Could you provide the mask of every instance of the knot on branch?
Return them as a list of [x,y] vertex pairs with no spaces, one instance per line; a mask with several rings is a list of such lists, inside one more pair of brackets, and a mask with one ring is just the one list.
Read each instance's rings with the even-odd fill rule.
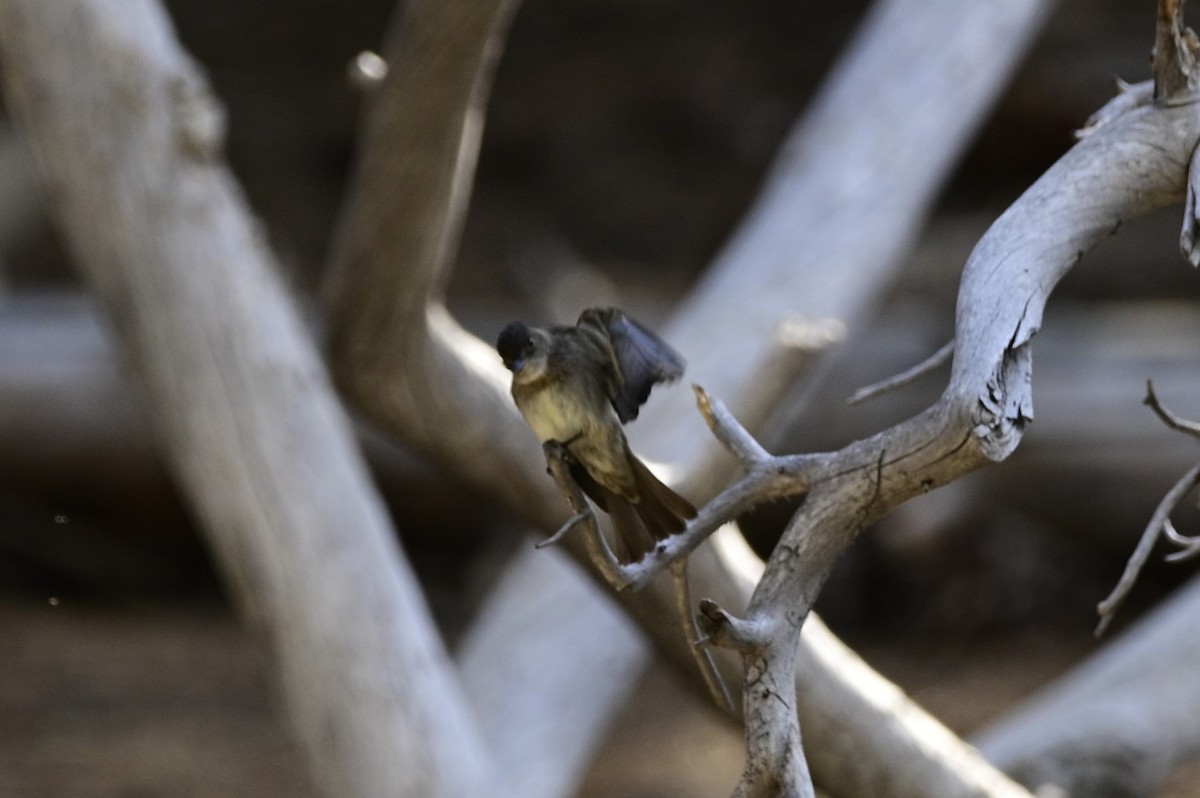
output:
[[196,160],[208,161],[219,157],[223,152],[228,126],[224,107],[214,96],[209,86],[199,72],[199,68],[190,63],[185,63],[183,70],[170,79],[169,92],[173,108],[178,140],[184,152]]
[[709,599],[702,599],[698,606],[697,624],[701,632],[711,644],[745,653],[755,653],[765,648],[769,641],[768,634],[761,624],[756,624],[736,617],[725,611],[715,602]]

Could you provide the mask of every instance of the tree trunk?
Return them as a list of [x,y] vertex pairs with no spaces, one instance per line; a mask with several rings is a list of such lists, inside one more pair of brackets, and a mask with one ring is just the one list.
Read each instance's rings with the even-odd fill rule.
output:
[[263,623],[274,642],[288,706],[325,794],[363,798],[503,795],[416,585],[354,443],[352,431],[310,339],[276,274],[275,261],[221,157],[224,118],[201,73],[179,47],[162,8],[152,0],[3,0],[0,4],[0,45],[9,104],[33,148],[55,212],[77,260],[99,296],[143,385],[163,450],[208,535],[233,593],[246,612]]

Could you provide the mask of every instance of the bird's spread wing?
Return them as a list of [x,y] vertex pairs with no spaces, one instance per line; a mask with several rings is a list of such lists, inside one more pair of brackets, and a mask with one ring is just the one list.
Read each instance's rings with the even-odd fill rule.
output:
[[681,377],[685,368],[685,360],[656,335],[616,308],[585,309],[578,322],[578,327],[601,334],[611,350],[614,376],[610,386],[609,398],[622,423],[626,423],[636,418],[640,407],[647,399],[653,386],[660,382],[671,382]]

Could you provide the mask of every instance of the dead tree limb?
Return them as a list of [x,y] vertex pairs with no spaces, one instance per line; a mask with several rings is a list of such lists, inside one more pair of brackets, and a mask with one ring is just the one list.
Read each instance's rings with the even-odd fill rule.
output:
[[[690,355],[710,349],[716,342],[749,341],[749,370],[714,352],[692,376],[735,404],[751,430],[847,326],[856,322],[884,288],[882,277],[896,266],[938,184],[1051,4],[1037,0],[965,8],[959,3],[888,0],[880,4],[810,116],[785,145],[767,191],[702,293],[683,310],[667,336]],[[451,38],[445,51],[461,62],[449,75],[430,73],[429,52],[403,43],[403,27],[387,56],[393,68],[376,93],[340,245],[335,251],[331,326],[334,367],[344,388],[370,417],[465,480],[503,499],[544,529],[555,529],[566,519],[531,437],[520,424],[507,394],[507,377],[489,346],[465,334],[445,312],[441,300],[474,163],[474,135],[490,74],[490,59],[503,32],[504,3],[476,4],[475,22],[493,20],[492,30],[454,22],[452,10],[433,14],[426,3],[414,3],[406,23],[415,41]],[[852,706],[825,703],[822,709],[840,716],[837,724],[810,724],[829,780],[848,794],[859,784],[887,785],[881,795],[928,796],[931,782],[945,795],[992,795],[992,777],[954,769],[959,759],[930,752],[916,736],[919,711],[907,703],[903,712],[860,703]],[[642,429],[659,430],[647,448],[660,459],[678,463],[695,495],[711,495],[725,468],[720,451],[700,428],[686,424],[692,412],[685,399],[680,413],[668,401]],[[625,601],[630,611],[677,662],[692,662],[674,622],[672,592],[658,583]],[[732,608],[749,598],[749,586],[728,563],[702,547],[689,565],[696,589]],[[814,654],[808,694],[839,695],[853,703],[857,691]],[[774,310],[747,330],[734,310],[764,297]],[[755,279],[736,279],[765,252],[775,253]],[[906,751],[906,757],[864,755],[864,745]],[[879,778],[874,765],[903,767],[905,778]],[[832,163],[855,163],[852,180]],[[844,723],[856,734],[822,734]],[[862,219],[873,219],[872,235],[862,234]],[[423,91],[438,78],[441,92]],[[910,168],[894,169],[901,155]],[[809,173],[818,185],[804,190]]]
[[163,9],[154,0],[3,0],[0,4],[0,44],[8,102],[33,150],[58,221],[145,389],[162,448],[202,522],[233,593],[245,610],[265,626],[275,648],[288,708],[322,788],[331,796],[466,796],[504,794],[423,602],[312,342],[277,275],[274,259],[221,157],[224,116],[200,71],[178,45]]
[[[546,530],[559,526],[564,516],[534,440],[519,421],[507,393],[506,375],[493,348],[463,331],[443,308],[442,295],[466,213],[491,81],[518,0],[418,0],[402,4],[383,51],[388,73],[373,90],[362,134],[362,151],[334,245],[328,289],[331,367],[343,391],[374,421],[419,452],[450,468],[457,477],[532,513]],[[601,673],[558,656],[544,658],[541,669],[523,672],[536,680],[526,687],[484,678],[485,670],[467,666],[463,674],[473,701],[493,715],[483,725],[489,747],[510,762],[535,763],[550,749],[562,754],[552,773],[517,777],[531,798],[556,798],[579,778],[623,690],[614,684],[596,685],[597,678],[620,679],[645,657],[639,642],[615,633],[608,635],[610,667]],[[609,626],[555,612],[524,631],[538,640],[508,638],[490,625],[510,622],[504,615],[488,610],[469,635],[494,658],[509,658],[503,643],[537,651],[592,651]],[[546,601],[540,586],[563,584],[563,575],[548,564],[546,574],[508,583],[505,600],[519,604],[511,594],[525,589],[528,602]],[[532,724],[518,730],[508,726],[529,716],[559,718],[555,725]],[[567,591],[560,605],[584,611],[588,604],[571,600]],[[559,697],[572,692],[576,699],[564,706]]]
[[987,758],[1032,787],[1054,786],[1068,795],[1132,798],[1155,794],[1176,768],[1194,759],[1200,751],[1200,730],[1194,720],[1200,701],[1200,684],[1189,666],[1200,658],[1200,630],[1195,621],[1200,608],[1200,580],[1195,580],[1067,674],[1029,697],[1018,708],[973,738]]
[[[1071,794],[1135,796],[1152,793],[1176,765],[1194,757],[1200,746],[1193,719],[1200,696],[1182,663],[1193,662],[1200,641],[1195,633],[1195,612],[1200,600],[1199,583],[1194,583],[1083,665],[1026,702],[1026,706],[984,734],[979,742],[990,757],[1031,785],[1046,785]],[[1197,37],[1183,22],[1184,0],[1160,0],[1156,32],[1153,97],[1159,108],[1184,107],[1193,126],[1200,126],[1197,92]],[[1116,588],[1098,607],[1101,619],[1097,634],[1103,631],[1132,585],[1160,534],[1181,547],[1185,557],[1200,549],[1195,538],[1178,535],[1170,521],[1170,512],[1200,480],[1200,465],[1192,467],[1160,501]],[[1185,206],[1180,245],[1185,256],[1194,266],[1200,259],[1197,248],[1197,150],[1193,141],[1181,165]],[[1145,111],[1145,87],[1129,90],[1089,121],[1088,135]],[[1168,426],[1189,435],[1200,436],[1200,427],[1163,407],[1149,382],[1145,401]]]
[[[556,798],[575,794],[582,772],[579,764],[592,761],[594,742],[608,731],[615,711],[635,687],[650,657],[637,629],[601,591],[600,586],[579,578],[576,565],[558,551],[536,551],[531,547],[517,555],[482,611],[488,616],[476,620],[459,649],[458,659],[463,683],[497,762],[519,763],[509,775],[513,794],[528,798]],[[588,619],[584,633],[567,638],[546,636],[541,630],[579,623],[580,618]],[[547,664],[568,657],[564,642],[569,645],[570,668],[555,668]],[[523,690],[527,700],[515,701],[509,697],[517,689]],[[523,687],[535,675],[535,687]]]
[[[747,429],[757,431],[795,384],[818,374],[817,360],[870,315],[899,269],[940,186],[1054,3],[1025,0],[1002,7],[966,6],[948,1],[881,0],[875,4],[845,54],[781,148],[754,207],[663,330],[664,337],[689,355],[689,379],[723,400]],[[649,454],[662,462],[687,464],[686,487],[701,495],[713,495],[729,474],[728,460],[697,425],[678,422],[691,412],[687,396],[666,394],[643,410],[643,425],[655,432],[644,444]]]
[[[1200,553],[1200,537],[1193,535],[1181,535],[1175,528],[1169,516],[1200,481],[1200,463],[1187,471],[1165,495],[1155,510],[1118,583],[1107,598],[1100,602],[1097,609],[1100,619],[1095,633],[1098,637],[1102,635],[1133,586],[1160,536],[1180,549],[1166,556],[1168,562],[1189,559]],[[1200,439],[1200,424],[1182,418],[1161,404],[1153,388],[1152,382],[1147,381],[1147,397],[1143,400],[1169,428]]]
[[1099,603],[1097,610],[1100,620],[1095,631],[1097,637],[1102,636],[1118,609],[1133,587],[1141,570],[1160,536],[1180,545],[1184,554],[1194,554],[1196,543],[1195,538],[1185,538],[1177,533],[1170,519],[1170,515],[1184,498],[1200,483],[1200,463],[1187,471],[1167,493],[1157,507],[1134,552],[1130,557],[1124,572],[1109,596]]
[[1031,392],[1032,339],[1039,328],[1046,300],[1056,283],[1088,250],[1125,220],[1184,198],[1190,157],[1200,134],[1200,117],[1192,104],[1164,103],[1135,109],[1106,123],[1074,147],[998,219],[974,250],[965,268],[957,305],[955,358],[949,385],[938,403],[906,422],[831,454],[813,456],[802,469],[810,491],[769,560],[740,626],[757,630],[754,649],[741,648],[747,670],[772,687],[767,691],[747,690],[744,698],[748,760],[736,796],[777,795],[776,785],[801,783],[799,734],[790,709],[796,701],[795,690],[780,690],[794,672],[794,653],[801,627],[837,557],[867,524],[911,497],[944,484],[980,466],[1002,460],[1015,449],[1033,415]]
[[[1051,472],[1084,474],[1107,485],[1125,485],[1126,505],[1157,495],[1192,464],[1195,447],[1181,435],[1164,439],[1138,400],[1138,390],[1148,372],[1155,374],[1156,391],[1179,397],[1200,394],[1200,378],[1185,342],[1200,347],[1200,315],[1190,304],[1131,301],[1103,304],[1059,305],[1053,326],[1039,335],[1038,386],[1039,436],[1022,444],[1023,474],[1002,470],[988,472],[1009,493]],[[94,301],[81,293],[39,295],[20,291],[0,301],[0,457],[0,477],[14,484],[38,486],[65,482],[122,497],[149,490],[157,501],[166,489],[150,433],[144,400],[114,352]],[[920,308],[916,319],[901,308],[851,345],[850,366],[833,375],[838,384],[823,394],[834,402],[855,387],[914,360],[930,340],[918,323],[930,315]],[[1093,528],[1102,543],[1126,539],[1115,525],[1102,525],[1115,502],[1075,509],[1083,523]],[[867,407],[860,412],[841,413],[831,428],[831,437],[849,440],[870,427],[875,408]],[[393,485],[411,485],[435,478],[417,463],[398,464],[389,460],[378,477]],[[1031,497],[1039,508],[1054,504],[1058,497]],[[912,394],[898,394],[896,401],[913,403]],[[416,526],[405,535],[422,534]]]

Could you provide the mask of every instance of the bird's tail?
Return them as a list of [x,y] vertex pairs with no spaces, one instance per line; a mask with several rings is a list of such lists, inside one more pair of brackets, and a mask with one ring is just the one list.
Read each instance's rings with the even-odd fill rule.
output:
[[610,516],[616,536],[614,553],[621,563],[631,563],[639,560],[656,546],[658,541],[683,530],[688,520],[696,516],[696,510],[689,502],[660,481],[639,458],[628,451],[628,460],[634,475],[637,500],[633,501],[611,491],[592,479],[582,467],[572,467],[573,476],[591,499]]
[[628,458],[633,471],[639,500],[634,506],[639,516],[643,521],[649,533],[657,540],[667,537],[684,529],[688,520],[695,517],[697,513],[693,505],[658,479],[641,460],[630,452]]
[[637,500],[632,501],[616,496],[610,497],[610,516],[626,551],[617,554],[625,562],[635,562],[654,549],[658,541],[684,530],[688,520],[697,516],[693,505],[660,481],[639,458],[627,451],[628,460],[634,475]]

